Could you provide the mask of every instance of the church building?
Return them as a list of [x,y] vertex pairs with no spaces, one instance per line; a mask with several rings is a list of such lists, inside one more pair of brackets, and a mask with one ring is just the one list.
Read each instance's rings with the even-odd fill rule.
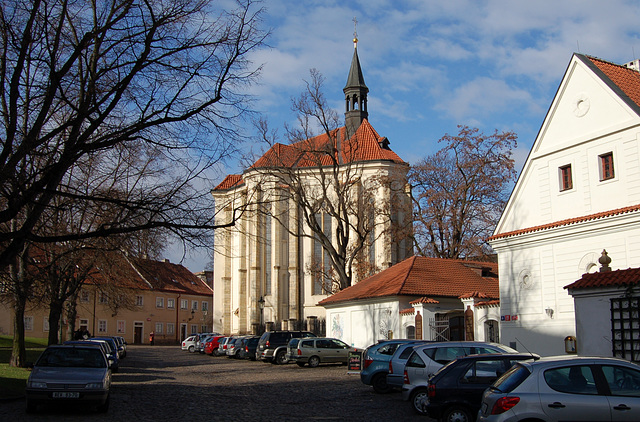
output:
[[345,126],[327,129],[324,133],[274,144],[242,174],[229,175],[211,191],[216,204],[216,224],[224,227],[216,230],[214,253],[214,284],[213,331],[229,334],[259,333],[265,330],[307,329],[320,334],[325,334],[325,310],[318,302],[365,277],[393,265],[412,255],[411,241],[406,231],[411,228],[411,204],[407,180],[409,165],[390,149],[388,139],[378,134],[368,120],[367,97],[369,90],[365,83],[357,52],[357,39],[354,39],[354,52],[344,92],[345,104]]

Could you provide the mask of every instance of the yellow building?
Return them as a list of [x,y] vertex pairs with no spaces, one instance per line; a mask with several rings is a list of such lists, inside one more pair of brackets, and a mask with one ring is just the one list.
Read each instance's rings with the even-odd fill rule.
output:
[[[212,331],[212,315],[213,290],[200,278],[181,265],[173,264],[168,261],[156,261],[122,256],[118,261],[118,279],[113,279],[98,269],[98,274],[84,284],[78,296],[75,329],[88,330],[91,335],[111,335],[123,336],[129,344],[148,344],[152,332],[155,344],[176,344],[192,333]],[[48,307],[33,302],[25,310],[25,336],[30,337],[49,337]],[[13,335],[13,310],[10,304],[4,303],[0,305],[0,334]],[[60,331],[62,341],[70,338],[70,325],[65,315]]]

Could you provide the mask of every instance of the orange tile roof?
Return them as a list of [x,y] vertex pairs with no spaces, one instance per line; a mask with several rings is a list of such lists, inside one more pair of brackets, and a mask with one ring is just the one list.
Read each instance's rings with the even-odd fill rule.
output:
[[632,286],[640,284],[640,268],[633,268],[635,269],[618,270],[583,274],[580,279],[564,287],[564,289],[580,289],[606,287],[619,287]]
[[473,291],[475,292],[466,293],[458,297],[461,299],[476,298],[490,298],[485,293],[478,291]]
[[600,78],[606,77],[612,84],[614,89],[616,87],[620,90],[616,93],[626,100],[628,98],[635,106],[640,107],[640,73],[636,70],[612,63],[594,57],[578,55],[583,61],[586,59],[593,63],[597,69],[601,71]]
[[474,307],[478,308],[485,307],[496,307],[500,305],[500,300],[488,300],[490,301],[486,301],[480,302],[475,304]]
[[401,310],[399,312],[400,315],[412,315],[415,313],[415,309],[412,307],[413,308],[409,308]]
[[[288,145],[278,143],[274,145],[253,164],[251,168],[285,167],[290,168],[297,168],[327,166],[331,166],[334,158],[337,162],[348,163],[371,161],[391,161],[397,163],[405,163],[402,159],[388,147],[388,140],[378,134],[365,118],[351,139],[345,140],[346,128],[342,127],[333,131],[330,136],[326,134],[320,135]],[[228,175],[214,190],[227,190],[243,184],[242,175]],[[336,147],[336,142],[340,138],[339,148]],[[333,159],[327,152],[334,154]]]
[[185,294],[200,295],[212,295],[213,291],[205,282],[182,265],[166,262],[135,258],[129,258],[130,262],[151,286],[153,290],[161,291],[180,292]]
[[431,298],[423,297],[413,301],[410,301],[410,304],[416,304],[420,303],[427,304],[437,304],[441,303],[437,300]]
[[563,220],[546,224],[498,234],[488,238],[489,241],[499,239],[540,231],[547,230],[553,228],[575,224],[598,219],[640,211],[640,205],[633,205],[635,206],[630,206],[583,216]]
[[226,176],[224,180],[218,185],[213,190],[227,190],[243,185],[244,181],[241,175],[232,174]]
[[498,278],[497,273],[497,263],[444,259],[413,256],[383,271],[341,291],[319,302],[321,306],[349,301],[389,296],[451,297],[456,298],[469,291],[477,291],[484,292],[489,298],[499,298]]

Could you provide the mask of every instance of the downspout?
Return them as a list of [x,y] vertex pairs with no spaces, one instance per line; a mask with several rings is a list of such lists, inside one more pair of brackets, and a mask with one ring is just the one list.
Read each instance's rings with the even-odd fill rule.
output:
[[176,308],[176,322],[175,329],[176,343],[180,345],[180,340],[179,338],[181,329],[179,325],[179,311],[180,307],[179,306],[181,294],[180,292],[177,297],[175,306]]

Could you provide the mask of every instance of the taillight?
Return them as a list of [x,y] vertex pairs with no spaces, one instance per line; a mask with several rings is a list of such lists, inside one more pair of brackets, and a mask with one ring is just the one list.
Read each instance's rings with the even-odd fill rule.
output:
[[297,355],[300,355],[298,356],[302,355],[302,353],[300,349],[297,349]]
[[389,368],[388,372],[389,374],[393,374],[392,361],[389,361]]
[[365,357],[364,366],[365,370],[372,362],[373,364],[373,358],[372,360],[369,356]]
[[270,344],[270,342],[271,341],[267,340],[265,346],[267,348],[269,348]]
[[245,352],[249,353],[248,352],[248,346],[245,346]]
[[498,399],[491,410],[491,414],[495,415],[496,414],[500,414],[505,412],[512,408],[519,402],[520,398],[518,397],[503,397]]
[[403,379],[404,384],[410,384],[410,383],[407,371],[405,369]]
[[428,397],[435,397],[435,395],[436,389],[435,384],[429,384],[427,388],[427,391]]

